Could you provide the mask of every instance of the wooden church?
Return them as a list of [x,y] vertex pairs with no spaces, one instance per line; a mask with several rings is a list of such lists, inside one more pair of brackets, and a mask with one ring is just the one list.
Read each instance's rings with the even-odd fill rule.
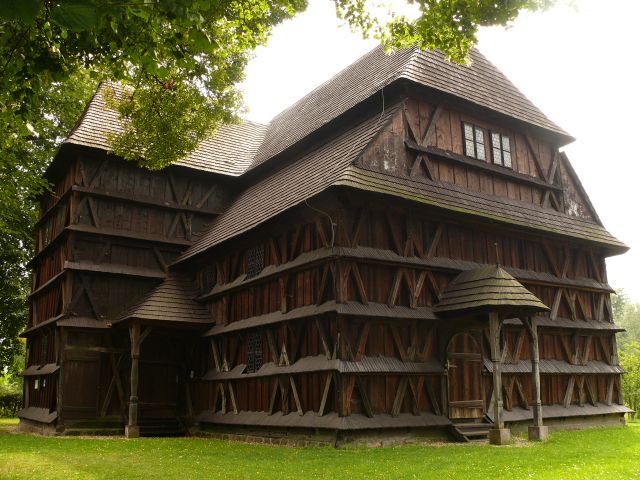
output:
[[605,229],[561,147],[574,139],[552,122],[476,50],[469,67],[448,63],[441,54],[406,48],[388,56],[378,47],[265,124],[249,122],[222,127],[187,158],[157,173],[109,154],[107,135],[121,129],[116,113],[105,108],[101,86],[46,172],[54,190],[42,198],[30,302],[23,410],[19,413],[22,428],[54,433],[98,431],[134,436],[196,433],[274,443],[320,443],[373,442],[445,436],[462,442],[489,437],[493,443],[508,443],[511,428],[527,428],[531,439],[545,439],[549,428],[625,423],[616,344],[605,258],[628,250]]

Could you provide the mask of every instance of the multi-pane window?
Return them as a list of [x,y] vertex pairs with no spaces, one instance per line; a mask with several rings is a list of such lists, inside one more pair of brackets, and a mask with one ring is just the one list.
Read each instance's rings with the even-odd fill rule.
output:
[[510,168],[512,168],[511,147],[510,142],[510,138],[506,135],[495,132],[491,132],[492,153],[493,163],[499,165]]
[[262,364],[262,337],[260,332],[252,332],[247,335],[247,365],[246,372],[249,373],[255,372],[261,368]]
[[463,122],[464,139],[465,151],[465,155],[481,160],[485,160],[485,149],[484,132],[482,128],[465,122]]
[[264,245],[260,244],[251,248],[247,252],[247,267],[246,278],[250,278],[256,276],[263,270],[264,266]]

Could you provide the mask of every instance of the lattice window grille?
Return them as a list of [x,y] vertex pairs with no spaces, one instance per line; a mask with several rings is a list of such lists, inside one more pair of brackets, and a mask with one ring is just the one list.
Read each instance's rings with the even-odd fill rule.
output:
[[486,160],[485,151],[484,130],[480,127],[464,122],[463,125],[465,151],[465,155],[481,160]]
[[261,368],[263,360],[262,355],[262,337],[260,332],[252,332],[247,335],[247,364],[246,373],[251,373],[255,372]]
[[509,136],[492,131],[491,135],[492,151],[493,163],[499,165],[509,168],[512,168],[512,161],[510,140]]
[[251,278],[256,276],[263,270],[264,266],[264,245],[260,244],[251,248],[247,252],[247,267],[246,278]]

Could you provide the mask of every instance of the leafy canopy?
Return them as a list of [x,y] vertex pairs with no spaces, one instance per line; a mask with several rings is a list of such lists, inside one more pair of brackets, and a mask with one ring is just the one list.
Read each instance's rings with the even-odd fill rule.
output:
[[[30,285],[26,261],[32,254],[32,228],[38,213],[36,198],[48,187],[42,176],[61,142],[75,122],[99,81],[117,82],[124,88],[107,90],[108,105],[121,113],[124,130],[110,139],[113,153],[152,169],[160,169],[187,155],[221,123],[234,122],[242,102],[237,88],[254,48],[266,42],[274,26],[306,9],[308,0],[0,0],[0,266],[4,274],[0,279],[0,370],[10,365],[22,347],[16,336],[24,327],[28,313],[25,300]],[[453,61],[463,62],[480,25],[505,25],[523,9],[538,9],[547,4],[545,0],[405,0],[419,7],[416,20],[397,15],[388,22],[375,14],[367,0],[335,0],[337,14],[356,30],[385,42],[392,48],[417,44],[423,48],[439,48]]]

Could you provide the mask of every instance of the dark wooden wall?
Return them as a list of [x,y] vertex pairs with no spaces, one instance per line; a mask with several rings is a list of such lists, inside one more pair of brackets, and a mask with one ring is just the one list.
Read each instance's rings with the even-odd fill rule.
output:
[[[617,365],[615,338],[609,329],[612,319],[604,262],[605,252],[585,244],[447,217],[407,204],[387,205],[370,195],[337,190],[313,202],[324,206],[325,216],[303,207],[220,249],[197,263],[200,289],[220,330],[201,346],[198,372],[192,385],[195,411],[205,411],[318,412],[324,399],[324,413],[377,415],[427,412],[447,414],[446,351],[449,339],[458,331],[471,331],[479,339],[483,360],[488,358],[487,330],[480,324],[444,328],[439,320],[410,320],[411,311],[432,306],[448,283],[461,270],[499,261],[552,309],[550,319],[564,322],[558,328],[541,327],[540,352],[542,360],[558,360],[558,372],[543,371],[542,383],[544,404],[619,403],[619,375],[609,368]],[[509,326],[503,333],[504,362],[518,366],[518,373],[504,373],[506,409],[529,406],[531,393],[529,344],[523,327]],[[332,353],[335,343],[337,360],[361,362],[367,358],[381,359],[381,371],[354,375],[320,372],[321,358]],[[247,334],[260,331],[264,363],[272,362],[263,375],[240,373],[247,360]],[[248,250],[258,245],[265,247],[265,272],[253,278],[245,278]],[[317,308],[333,303],[363,306],[362,314],[314,313]],[[491,401],[491,378],[481,383],[484,412]],[[409,373],[416,362],[428,363],[433,371],[426,376]],[[303,364],[310,361],[308,370],[287,374],[288,365]],[[393,372],[392,361],[400,362],[402,372]],[[298,313],[301,319],[287,320],[285,315]],[[333,236],[327,214],[334,223]],[[332,250],[328,238],[335,238]],[[289,356],[283,364],[283,350]],[[581,365],[587,373],[577,373]],[[366,312],[377,312],[375,319]]]
[[[105,334],[107,325],[164,279],[169,265],[193,240],[193,236],[225,208],[233,193],[229,183],[219,178],[175,167],[159,172],[146,171],[129,162],[90,149],[67,154],[67,166],[57,175],[54,170],[52,191],[44,195],[41,202],[41,217],[36,226],[36,256],[31,262],[34,273],[30,303],[31,311],[27,342],[32,351],[48,327],[62,343],[56,356],[47,360],[60,366],[47,383],[54,390],[46,392],[47,400],[40,400],[45,391],[29,394],[29,405],[58,410],[59,416],[70,420],[109,415],[123,415],[127,384],[128,357],[123,355],[129,338],[118,332]],[[27,366],[44,364],[42,359],[32,356],[27,360]],[[74,319],[67,327],[56,327],[56,319]]]

